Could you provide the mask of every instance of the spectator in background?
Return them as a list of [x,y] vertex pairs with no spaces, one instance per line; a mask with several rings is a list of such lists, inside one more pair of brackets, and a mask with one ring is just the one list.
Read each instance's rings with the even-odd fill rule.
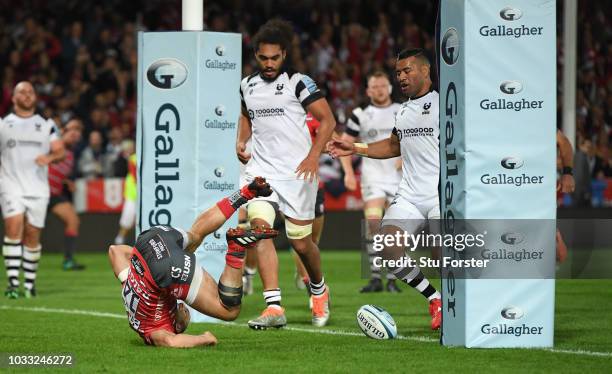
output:
[[108,142],[105,148],[104,162],[103,169],[103,173],[105,177],[124,177],[125,173],[121,174],[117,174],[116,169],[116,161],[120,158],[123,151],[123,135],[121,130],[117,127],[113,127],[109,132]]
[[103,146],[103,139],[101,133],[95,129],[89,135],[89,139],[87,147],[81,153],[77,168],[78,168],[78,175],[83,178],[90,179],[103,177],[105,158]]

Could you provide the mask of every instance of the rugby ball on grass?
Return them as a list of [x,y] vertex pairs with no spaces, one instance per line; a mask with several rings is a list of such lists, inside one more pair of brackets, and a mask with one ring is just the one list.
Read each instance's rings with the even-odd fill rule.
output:
[[397,327],[393,319],[389,313],[380,307],[373,305],[363,305],[357,312],[357,323],[364,334],[369,337],[375,339],[394,339],[397,335]]

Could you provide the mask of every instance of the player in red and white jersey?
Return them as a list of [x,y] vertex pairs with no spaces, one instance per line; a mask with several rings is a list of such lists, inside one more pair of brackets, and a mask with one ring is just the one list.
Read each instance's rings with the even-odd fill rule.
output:
[[4,243],[2,249],[9,282],[5,295],[10,298],[18,298],[19,270],[23,267],[24,275],[24,295],[28,298],[36,295],[35,282],[39,262],[41,255],[40,234],[44,226],[49,196],[48,165],[64,158],[64,148],[54,122],[35,113],[37,96],[31,83],[24,80],[15,86],[12,99],[14,112],[5,117],[0,123],[0,203],[5,226]]
[[235,192],[201,214],[188,231],[168,226],[155,226],[141,233],[133,248],[126,245],[110,245],[109,258],[115,275],[122,283],[122,296],[130,325],[143,339],[146,344],[173,347],[190,347],[215,344],[217,339],[208,332],[197,336],[183,334],[189,322],[188,310],[176,302],[180,300],[202,313],[223,320],[234,320],[239,314],[242,295],[242,270],[246,246],[254,245],[259,240],[275,237],[277,232],[270,229],[229,229],[226,235],[228,246],[225,268],[217,285],[210,275],[203,270],[197,262],[194,253],[206,236],[219,228],[242,205],[252,198],[271,195],[272,191],[266,180],[257,176],[250,184]]
[[49,211],[57,216],[63,222],[65,227],[64,234],[64,260],[62,265],[64,270],[83,270],[85,266],[76,262],[73,258],[80,225],[80,220],[72,203],[72,194],[74,190],[73,172],[74,168],[74,155],[71,149],[81,140],[82,134],[83,126],[80,120],[76,119],[72,119],[63,125],[61,139],[65,147],[65,157],[62,161],[49,165],[49,174],[50,198],[48,207]]

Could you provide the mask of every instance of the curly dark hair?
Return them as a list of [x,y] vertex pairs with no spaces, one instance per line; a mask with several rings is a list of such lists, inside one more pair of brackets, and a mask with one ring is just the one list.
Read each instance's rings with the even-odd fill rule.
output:
[[282,50],[288,51],[291,44],[293,36],[293,27],[290,22],[280,19],[273,19],[268,21],[262,26],[260,28],[253,38],[252,44],[254,51],[258,50],[260,44],[275,44],[280,46]]

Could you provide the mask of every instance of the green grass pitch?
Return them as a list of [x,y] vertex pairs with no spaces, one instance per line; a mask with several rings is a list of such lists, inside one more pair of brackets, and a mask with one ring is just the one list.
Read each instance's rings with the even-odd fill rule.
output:
[[[120,296],[120,286],[113,276],[104,254],[81,254],[78,259],[89,267],[83,272],[65,272],[60,269],[61,257],[56,254],[43,254],[38,284],[39,297],[35,299],[0,300],[0,352],[39,353],[71,353],[75,355],[75,365],[70,369],[82,372],[231,372],[306,372],[310,373],[349,372],[439,373],[450,372],[610,372],[612,368],[612,280],[561,280],[557,282],[555,348],[551,350],[537,349],[470,349],[441,347],[438,342],[438,333],[430,331],[426,301],[414,291],[402,285],[404,292],[398,295],[385,293],[364,295],[357,292],[365,281],[360,276],[360,258],[358,252],[323,251],[322,256],[326,277],[332,293],[332,317],[328,326],[322,329],[312,328],[305,292],[297,290],[293,283],[293,267],[289,254],[284,250],[280,253],[282,297],[289,323],[288,329],[271,331],[252,331],[246,325],[246,321],[259,313],[263,306],[260,283],[258,279],[255,295],[245,297],[240,318],[232,325],[210,324],[192,324],[187,332],[196,333],[209,330],[217,336],[219,343],[217,347],[180,350],[154,348],[144,345],[140,339],[128,326]],[[360,305],[372,303],[385,307],[395,319],[402,339],[383,341],[369,339],[362,335],[355,322],[355,314]],[[95,316],[81,313],[98,312]],[[20,372],[37,369],[16,369]]]

